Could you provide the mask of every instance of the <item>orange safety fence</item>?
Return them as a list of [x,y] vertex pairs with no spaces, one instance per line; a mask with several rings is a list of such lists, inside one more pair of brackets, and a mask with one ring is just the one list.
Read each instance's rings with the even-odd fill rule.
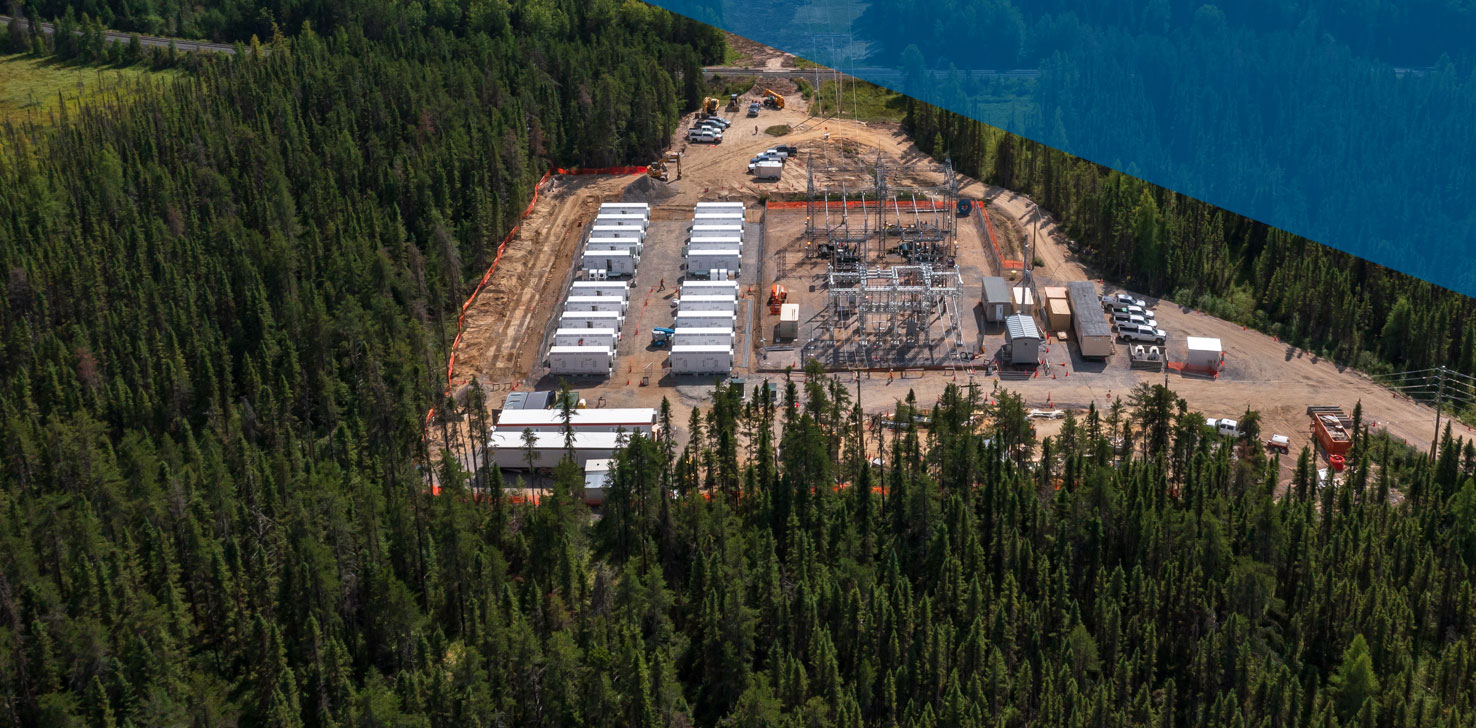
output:
[[[765,209],[803,209],[812,204],[830,209],[851,208],[875,208],[878,204],[877,200],[865,201],[816,201],[812,203],[803,201],[768,201]],[[895,201],[895,207],[913,209],[952,210],[956,206],[952,203],[940,202],[917,202],[909,200],[903,201]],[[893,206],[893,202],[889,201],[887,206]]]
[[[466,313],[490,279],[498,266],[507,246],[521,229],[520,223],[513,227],[499,244],[496,254],[488,268],[470,295],[462,305],[457,319],[457,333],[453,341],[446,371],[447,383],[446,394],[450,394],[456,357],[456,352],[464,332],[463,326]],[[535,186],[531,200],[519,218],[523,219],[530,215],[539,198],[541,190],[546,186],[554,170],[550,170],[543,175]],[[434,415],[435,410],[433,406],[427,413],[424,423],[427,427]]]
[[989,241],[995,252],[997,259],[1001,261],[1001,269],[1008,269],[1023,270],[1024,266],[1022,262],[1014,260],[1004,259],[996,235],[995,230],[989,215],[984,210],[983,206],[978,206],[980,214],[983,218],[989,239]]

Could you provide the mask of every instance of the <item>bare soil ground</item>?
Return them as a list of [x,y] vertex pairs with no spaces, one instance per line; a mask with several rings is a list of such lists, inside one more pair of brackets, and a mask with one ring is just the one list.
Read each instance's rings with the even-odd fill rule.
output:
[[[947,385],[977,382],[987,392],[998,386],[1021,392],[1031,406],[1085,409],[1090,402],[1104,408],[1142,382],[1167,382],[1196,410],[1213,417],[1238,417],[1249,407],[1262,412],[1264,432],[1289,435],[1294,453],[1311,440],[1305,406],[1328,403],[1349,409],[1361,399],[1367,421],[1416,446],[1427,447],[1434,428],[1434,410],[1395,395],[1363,375],[1291,348],[1272,338],[1164,301],[1155,301],[1160,326],[1169,332],[1169,359],[1181,358],[1186,335],[1220,337],[1228,363],[1218,380],[1130,370],[1124,350],[1104,363],[1081,360],[1071,344],[1053,343],[1045,349],[1043,373],[1030,379],[1002,381],[966,371],[906,376],[860,375],[861,404],[869,413],[890,412],[911,388],[923,404],[933,401]],[[761,199],[775,192],[805,190],[804,160],[812,158],[826,184],[840,186],[843,162],[874,161],[878,153],[895,165],[918,163],[908,172],[919,186],[941,184],[943,173],[894,125],[812,117],[798,94],[789,94],[785,110],[764,109],[758,118],[727,112],[733,123],[721,145],[687,145],[684,140],[689,117],[673,136],[673,149],[684,151],[682,176],[663,186],[652,219],[682,219],[698,200],[738,200],[752,203],[756,222]],[[602,200],[618,199],[635,177],[565,177],[540,200],[485,291],[469,310],[454,381],[462,384],[475,375],[490,390],[489,405],[500,408],[504,392],[515,382],[526,388],[537,368],[542,333],[557,304],[583,229]],[[1035,279],[1045,285],[1098,278],[1077,258],[1053,219],[1020,194],[964,178],[960,193],[967,198],[989,200],[1005,244],[1023,252],[1021,242],[1037,222]],[[809,304],[801,318],[810,318],[824,295],[820,272],[800,263],[800,254],[790,250],[795,221],[778,214],[771,216],[763,282],[746,267],[742,288],[754,314],[749,366],[735,368],[734,376],[752,375],[762,367],[762,342],[772,342],[772,325],[760,295],[776,273],[792,281],[791,295]],[[656,406],[665,395],[686,406],[701,406],[711,389],[710,383],[674,383],[654,375],[648,387],[625,383],[640,374],[620,372],[621,376],[580,388],[591,403],[603,398],[607,406]],[[749,158],[778,143],[800,147],[799,164],[788,164],[780,181],[756,181],[745,171]],[[644,264],[633,298],[657,311],[676,284],[669,276],[663,293]],[[986,244],[965,237],[973,222],[960,220],[960,246]],[[997,347],[996,332],[980,330],[980,349]],[[775,138],[762,130],[784,123],[791,133]],[[1456,424],[1456,434],[1476,439],[1476,431]],[[634,339],[621,347],[631,354],[645,345]],[[977,288],[976,270],[964,279],[969,289]],[[1040,433],[1050,434],[1058,424],[1041,422]],[[634,368],[644,370],[644,350]],[[617,357],[617,370],[631,368]],[[977,304],[977,290],[965,302]]]

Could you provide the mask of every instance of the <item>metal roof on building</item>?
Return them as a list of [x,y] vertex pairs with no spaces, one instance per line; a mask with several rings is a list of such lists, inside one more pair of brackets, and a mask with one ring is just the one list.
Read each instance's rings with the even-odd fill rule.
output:
[[983,277],[983,298],[986,303],[1008,304],[1012,302],[1012,297],[1007,283],[1002,277],[992,276]]
[[1075,281],[1068,284],[1069,299],[1074,315],[1078,336],[1091,336],[1112,337],[1112,329],[1101,314],[1101,302],[1092,283],[1085,281]]
[[1041,336],[1033,318],[1029,316],[1017,314],[1005,317],[1006,334],[1008,342],[1023,339],[1031,339],[1040,340]]

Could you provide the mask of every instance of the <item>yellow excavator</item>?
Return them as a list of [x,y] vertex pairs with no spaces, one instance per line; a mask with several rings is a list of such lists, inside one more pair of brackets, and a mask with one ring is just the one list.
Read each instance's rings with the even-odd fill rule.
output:
[[702,113],[709,115],[716,114],[720,104],[720,100],[714,97],[704,97],[702,108]]
[[677,180],[681,178],[681,155],[677,152],[669,152],[661,159],[657,160],[648,166],[648,175],[665,182],[669,182],[671,172],[675,171]]
[[785,106],[785,100],[782,95],[770,89],[764,89],[764,106],[776,109],[783,109]]

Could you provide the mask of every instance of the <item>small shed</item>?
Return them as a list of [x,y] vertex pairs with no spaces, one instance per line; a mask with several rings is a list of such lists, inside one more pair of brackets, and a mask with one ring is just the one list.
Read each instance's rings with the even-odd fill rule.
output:
[[1064,298],[1048,298],[1045,302],[1046,323],[1049,330],[1056,331],[1065,331],[1070,329],[1072,324],[1070,303]]
[[1023,314],[1016,314],[1005,318],[1006,334],[1006,354],[1012,364],[1035,363],[1039,361],[1039,348],[1042,342],[1042,338],[1033,318]]
[[604,504],[611,467],[612,459],[590,459],[585,466],[585,476],[583,500],[586,505],[597,506]]
[[1002,277],[992,276],[987,276],[982,279],[982,294],[981,299],[984,309],[984,317],[987,322],[1001,323],[1011,311],[1012,301],[1008,285]]
[[786,303],[781,305],[779,325],[777,332],[777,338],[794,339],[798,337],[799,313],[799,304]]
[[1057,300],[1055,299],[1066,300],[1068,297],[1068,289],[1063,286],[1046,286],[1042,288],[1042,294],[1046,301]]
[[1011,293],[1014,310],[1014,314],[1033,315],[1035,308],[1034,294],[1033,289],[1025,286],[1016,286],[1011,289]]
[[1223,358],[1223,349],[1219,338],[1189,336],[1186,343],[1186,368],[1203,371],[1218,371]]

